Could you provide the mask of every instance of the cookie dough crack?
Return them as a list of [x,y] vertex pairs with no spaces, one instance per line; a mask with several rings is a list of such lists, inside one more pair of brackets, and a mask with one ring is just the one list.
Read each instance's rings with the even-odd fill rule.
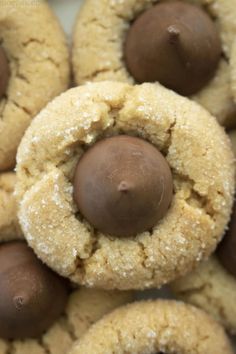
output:
[[20,60],[19,58],[12,55],[11,56],[11,61],[13,61],[15,65],[15,71],[16,69],[15,78],[17,78],[23,81],[29,85],[31,85],[31,84],[27,77],[21,72],[20,71]]
[[[26,47],[33,44],[39,44],[41,46],[45,46],[46,48],[48,47],[45,38],[44,40],[40,40],[35,38],[32,38],[26,41],[27,42],[22,43],[24,47]],[[59,70],[60,66],[60,63],[55,60],[55,59],[50,56],[46,56],[48,57],[40,58],[42,57],[34,59],[37,60],[39,62],[45,62],[47,61],[51,63],[55,68]]]
[[53,59],[52,57],[48,56],[49,57],[45,58],[46,59],[44,60],[49,62],[58,69],[60,68],[60,64]]
[[73,278],[73,276],[75,276],[78,272],[78,270],[81,278],[82,279],[84,279],[86,275],[85,265],[84,264],[84,260],[79,257],[79,255],[77,255],[74,262],[75,268],[72,272],[68,274],[68,276]]
[[138,245],[139,245],[142,256],[143,259],[141,263],[144,269],[151,269],[146,265],[146,261],[148,260],[148,255],[146,253],[145,247],[143,243],[140,241],[138,241]]
[[[195,181],[189,177],[189,176],[179,172],[180,171],[175,171],[175,173],[178,178],[180,182],[185,183],[187,182],[190,186],[190,195],[187,199],[181,199],[184,200],[191,208],[200,209],[204,210],[205,214],[211,219],[211,221],[215,223],[215,216],[216,212],[211,205],[211,201],[207,195],[205,196],[201,195],[195,188]],[[196,201],[199,205],[198,207],[191,204],[191,200],[192,200]]]
[[44,342],[43,338],[41,338],[37,340],[38,345],[44,350],[45,354],[51,354],[51,352],[49,348],[45,342]]
[[42,39],[36,38],[30,38],[26,41],[22,42],[22,45],[25,47],[29,46],[30,44],[35,43],[42,45],[45,45],[46,44],[46,40],[44,39],[40,40]]
[[167,155],[168,155],[170,147],[171,147],[172,141],[172,133],[174,130],[177,123],[176,119],[174,119],[174,120],[170,125],[167,131],[166,132],[166,133],[168,137],[163,148],[163,152]]
[[93,235],[93,239],[92,248],[90,253],[90,257],[94,257],[93,256],[100,248],[99,241],[99,237],[96,231],[94,231]]
[[29,85],[31,85],[30,81],[28,80],[26,76],[21,73],[21,75],[18,71],[18,75],[17,73],[16,78],[17,78],[23,81]]
[[13,99],[9,99],[10,103],[11,101],[13,105],[14,104],[17,108],[21,110],[26,114],[29,116],[31,116],[31,113],[27,108],[20,105],[14,100]]
[[116,73],[122,70],[122,66],[118,66],[117,68],[103,68],[97,69],[92,72],[88,75],[84,76],[84,80],[87,81],[89,81],[95,77],[97,78],[99,75],[111,73]]
[[72,323],[70,323],[70,321],[69,317],[67,313],[64,313],[63,318],[64,316],[64,323],[62,323],[63,328],[67,333],[71,339],[73,341],[71,342],[75,342],[78,339],[75,333],[75,329]]
[[105,30],[109,30],[110,29],[108,25],[107,27],[104,23],[100,22],[98,18],[95,17],[90,19],[84,23],[84,26],[88,26],[95,25],[95,27],[99,27]]

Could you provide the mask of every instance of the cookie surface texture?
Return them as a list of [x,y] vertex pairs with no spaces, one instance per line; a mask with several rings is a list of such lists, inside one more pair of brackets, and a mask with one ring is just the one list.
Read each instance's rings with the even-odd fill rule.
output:
[[[189,271],[200,261],[211,254],[220,240],[225,227],[229,220],[233,200],[234,186],[234,159],[228,137],[210,114],[194,102],[178,95],[156,84],[145,84],[135,87],[123,83],[106,82],[89,84],[69,90],[50,103],[35,119],[22,140],[17,157],[17,172],[18,180],[16,192],[20,204],[19,211],[20,222],[28,242],[42,260],[56,271],[77,283],[109,289],[140,289],[160,286]],[[174,186],[174,196],[166,215],[150,231],[123,239],[105,235],[92,228],[79,213],[73,198],[73,180],[77,163],[87,148],[102,138],[119,134],[125,134],[140,137],[152,143],[165,157],[171,169]]]
[[[74,31],[73,46],[73,67],[75,82],[81,84],[90,81],[113,80],[134,83],[134,79],[129,73],[126,67],[124,56],[124,45],[130,26],[139,15],[152,6],[158,4],[158,0],[131,0],[123,1],[101,0],[98,7],[95,0],[88,0],[83,5],[78,15]],[[232,48],[236,29],[236,25],[234,20],[236,15],[236,0],[230,0],[221,1],[215,0],[209,1],[205,0],[187,1],[202,7],[214,21],[221,37],[222,45],[222,54],[219,66],[212,80],[200,91],[191,97],[201,104],[215,116],[222,125],[227,126],[236,125],[236,104],[235,97],[236,75],[235,76],[236,66],[235,59],[233,60]]]
[[10,69],[10,77],[6,92],[0,101],[0,172],[14,167],[15,163],[16,150],[25,131],[32,119],[49,101],[67,88],[69,81],[69,59],[68,51],[64,34],[55,15],[51,11],[48,4],[43,0],[27,0],[18,2],[12,1],[0,1],[0,38],[8,60]]
[[[234,276],[230,274],[220,262],[216,255],[214,255],[207,261],[201,264],[195,271],[188,275],[175,281],[171,286],[174,293],[181,299],[201,308],[207,312],[220,322],[230,333],[235,334],[236,332],[236,313],[234,304],[236,300],[236,280]],[[236,156],[236,131],[232,130],[229,134],[235,156]]]
[[189,305],[172,301],[166,301],[161,300],[155,301],[135,303],[116,310],[91,327],[79,343],[75,345],[69,354],[81,354],[86,352],[88,354],[122,354],[165,353],[201,354],[210,353],[221,354],[223,353],[232,354],[233,352],[228,339],[220,325],[203,312]]
[[186,276],[173,283],[172,288],[175,294],[181,299],[203,309],[220,322],[227,330],[233,334],[236,334],[236,313],[235,309],[236,293],[236,279],[223,267],[215,256],[213,256],[206,262],[205,262],[192,273]]
[[24,238],[18,221],[17,212],[17,205],[16,200],[14,196],[14,190],[16,182],[16,174],[12,172],[7,172],[9,173],[4,173],[0,174],[0,242],[4,242]]

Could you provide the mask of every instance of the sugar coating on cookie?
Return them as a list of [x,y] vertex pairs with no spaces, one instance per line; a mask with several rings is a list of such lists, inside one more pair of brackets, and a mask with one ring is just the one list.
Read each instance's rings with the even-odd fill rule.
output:
[[1,354],[49,354],[67,354],[75,341],[81,338],[81,337],[92,324],[117,307],[129,302],[132,301],[132,293],[128,292],[107,292],[105,291],[81,288],[72,292],[69,298],[64,314],[43,335],[33,339],[27,339],[23,341],[18,340],[8,341],[0,339],[0,350]]
[[[215,255],[211,257],[208,261],[201,264],[198,268],[188,275],[176,280],[171,286],[174,293],[181,299],[197,306],[205,310],[222,323],[227,330],[234,334],[236,333],[236,313],[235,309],[236,293],[236,283],[235,274],[236,270],[235,263],[234,245],[235,239],[235,203],[231,216],[231,220],[228,226],[222,242],[218,247]],[[236,133],[233,129],[229,134],[235,156],[236,156]]]
[[[27,240],[38,256],[53,269],[77,283],[109,289],[140,289],[160,286],[189,271],[214,250],[228,222],[233,201],[234,185],[234,161],[228,137],[210,114],[195,103],[168,90],[157,84],[145,84],[138,86],[112,82],[90,84],[69,90],[53,101],[37,116],[26,133],[19,148],[17,159],[17,171],[18,181],[16,191],[20,203],[19,218]],[[98,140],[121,133],[142,138],[153,144],[165,157],[171,169],[174,187],[174,195],[166,215],[150,230],[129,238],[122,239],[106,235],[93,228],[81,215],[74,200],[73,183],[76,166],[82,154]]]
[[[78,15],[74,31],[73,46],[73,70],[76,83],[79,84],[91,81],[113,80],[127,82],[131,83],[135,82],[134,78],[130,73],[125,61],[124,49],[126,41],[127,35],[135,20],[151,8],[159,5],[158,0],[142,0],[138,1],[130,0],[119,2],[108,0],[104,0],[100,1],[99,6],[94,6],[93,0],[88,0],[83,5]],[[200,103],[212,113],[222,125],[228,126],[235,125],[236,104],[233,98],[233,90],[235,79],[231,72],[236,67],[233,60],[231,62],[231,51],[236,27],[234,19],[236,15],[236,10],[234,2],[230,0],[222,2],[215,0],[211,1],[203,0],[196,0],[194,4],[190,1],[186,2],[188,6],[194,6],[202,9],[206,16],[210,18],[219,34],[221,39],[222,53],[219,65],[213,78],[198,92],[191,97]],[[146,38],[148,39],[154,34],[152,33]],[[164,44],[162,39],[158,44]],[[166,1],[161,1],[164,6]],[[137,56],[132,60],[138,60]],[[191,61],[185,65],[191,65]],[[166,62],[172,61],[169,58]],[[203,60],[204,65],[207,60]],[[160,30],[155,32],[159,34]],[[142,30],[140,36],[142,36]]]
[[23,234],[20,227],[17,216],[17,205],[16,200],[14,194],[14,190],[16,182],[16,174],[12,172],[9,172],[0,174],[0,242],[14,240],[23,238]]
[[203,312],[189,305],[183,303],[172,301],[156,300],[158,301],[144,301],[125,306],[112,312],[90,328],[83,338],[77,343],[73,347],[69,354],[112,354],[135,353],[139,354],[148,353],[171,353],[194,354],[212,353],[217,354],[232,354],[233,352],[230,342],[220,325]]
[[8,82],[0,101],[0,172],[14,167],[15,163],[16,150],[25,131],[33,117],[53,98],[62,92],[68,87],[69,79],[69,56],[65,36],[55,15],[54,15],[46,1],[42,0],[26,0],[22,2],[3,1],[0,5],[0,15],[2,47],[7,58],[10,74]]

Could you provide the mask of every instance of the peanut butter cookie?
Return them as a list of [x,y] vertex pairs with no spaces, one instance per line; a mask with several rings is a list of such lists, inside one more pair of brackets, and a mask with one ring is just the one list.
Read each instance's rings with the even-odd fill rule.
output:
[[0,50],[0,142],[0,172],[14,167],[15,163],[16,150],[25,131],[32,119],[49,101],[67,88],[69,81],[69,56],[64,34],[55,15],[51,11],[49,6],[45,0],[21,0],[17,1],[13,0],[3,1],[0,1],[0,39],[1,43]]
[[11,242],[0,245],[0,263],[1,267],[0,274],[1,292],[0,315],[1,324],[0,329],[0,350],[1,354],[67,354],[73,343],[81,337],[92,324],[113,309],[132,300],[132,294],[123,292],[108,292],[83,288],[76,290],[70,289],[69,284],[65,280],[54,273],[39,261],[30,248],[23,242]]
[[183,95],[189,96],[204,106],[225,126],[236,126],[236,105],[234,95],[236,84],[236,64],[232,52],[232,47],[236,30],[236,4],[235,0],[217,1],[200,0],[188,1],[129,0],[123,1],[101,0],[98,7],[96,0],[87,0],[80,10],[74,31],[73,50],[73,66],[75,82],[81,84],[90,81],[112,80],[132,83],[153,82],[157,81]]
[[4,173],[0,174],[0,242],[5,241],[9,241],[21,238],[24,238],[18,221],[17,214],[17,204],[14,195],[14,190],[16,182],[16,176],[14,172]]
[[80,284],[109,289],[140,289],[160,286],[187,272],[212,253],[220,239],[229,220],[233,200],[234,186],[234,160],[228,137],[212,116],[197,104],[157,84],[145,84],[136,86],[115,82],[93,83],[69,90],[54,100],[36,117],[27,131],[19,147],[17,159],[17,172],[18,180],[16,193],[20,203],[19,217],[26,239],[39,257],[54,270]]
[[71,349],[70,354],[134,354],[153,353],[168,354],[172,353],[185,354],[203,354],[207,353],[222,354],[233,354],[233,350],[223,330],[217,322],[215,322],[203,312],[189,305],[172,301],[167,301],[159,300],[157,301],[138,302],[118,309],[108,315],[91,327],[82,339]]

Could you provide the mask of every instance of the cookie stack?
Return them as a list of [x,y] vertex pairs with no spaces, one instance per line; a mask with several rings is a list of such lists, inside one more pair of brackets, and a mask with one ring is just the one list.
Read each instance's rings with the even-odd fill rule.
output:
[[[1,93],[0,150],[0,354],[233,354],[233,349],[223,327],[231,333],[236,332],[235,313],[236,286],[235,225],[236,209],[233,205],[235,188],[236,70],[236,0],[219,1],[145,0],[85,0],[79,12],[74,31],[72,54],[72,64],[75,87],[67,90],[70,84],[70,57],[64,34],[48,4],[42,0],[21,0],[17,3],[10,1],[0,4],[1,64],[0,89]],[[174,295],[184,301],[158,299],[125,304],[134,300],[134,291],[160,287],[169,284]],[[16,165],[16,174],[8,171]]]

